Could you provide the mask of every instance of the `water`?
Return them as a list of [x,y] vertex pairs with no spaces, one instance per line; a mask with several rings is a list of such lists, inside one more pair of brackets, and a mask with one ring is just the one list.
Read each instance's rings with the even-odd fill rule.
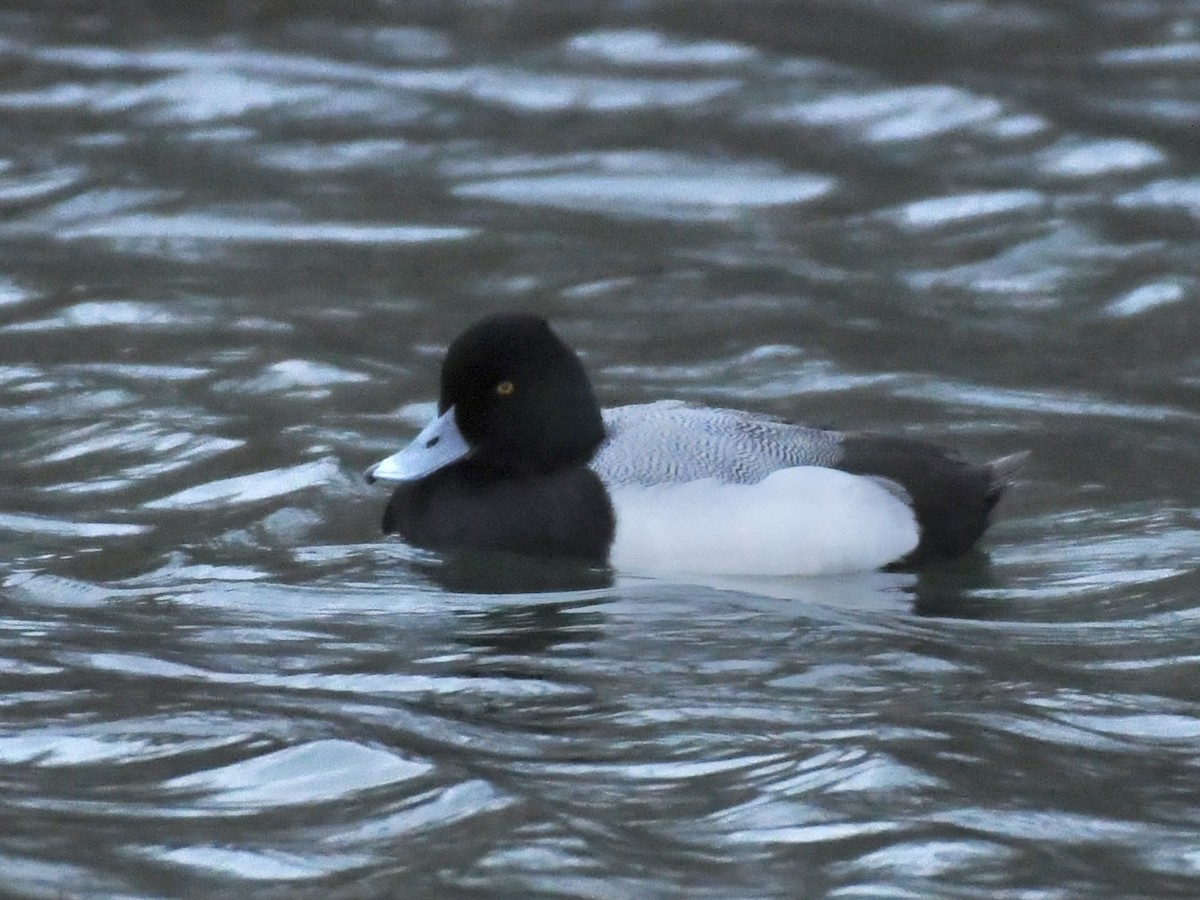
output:
[[[0,891],[12,896],[1185,897],[1200,892],[1200,573],[1200,366],[1195,309],[1200,290],[1199,5],[1194,2],[739,4],[549,5],[512,3],[257,5],[200,15],[147,1],[66,11],[10,2],[0,14],[0,726]],[[542,312],[583,355],[605,406],[671,396],[950,442],[978,459],[1030,448],[1028,477],[1007,497],[979,556],[917,575],[875,573],[836,579],[712,579],[683,583],[421,553],[377,533],[385,496],[359,473],[413,434],[431,409],[441,349],[470,320],[502,308]]]

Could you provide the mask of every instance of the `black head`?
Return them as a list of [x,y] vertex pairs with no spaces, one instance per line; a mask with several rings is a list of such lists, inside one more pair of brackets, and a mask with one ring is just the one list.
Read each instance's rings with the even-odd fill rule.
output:
[[588,377],[577,355],[554,334],[544,319],[526,314],[500,314],[481,319],[452,342],[442,367],[439,413],[453,406],[459,430],[473,449],[468,464],[504,475],[541,474],[588,461],[605,436],[600,413]]

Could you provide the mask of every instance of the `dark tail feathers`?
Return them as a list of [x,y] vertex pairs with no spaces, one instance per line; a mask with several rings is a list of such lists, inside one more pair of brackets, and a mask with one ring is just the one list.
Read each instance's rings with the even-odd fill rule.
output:
[[988,496],[989,507],[994,507],[1004,493],[1017,479],[1023,470],[1031,455],[1031,451],[1021,451],[992,460],[986,465],[990,472],[991,484]]

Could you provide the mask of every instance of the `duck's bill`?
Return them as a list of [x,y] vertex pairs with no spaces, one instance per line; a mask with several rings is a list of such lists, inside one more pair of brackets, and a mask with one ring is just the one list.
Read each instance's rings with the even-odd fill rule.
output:
[[412,481],[426,476],[467,456],[471,449],[459,430],[455,416],[455,410],[452,405],[445,413],[436,418],[425,427],[408,446],[370,467],[364,474],[369,484],[378,481],[399,482]]

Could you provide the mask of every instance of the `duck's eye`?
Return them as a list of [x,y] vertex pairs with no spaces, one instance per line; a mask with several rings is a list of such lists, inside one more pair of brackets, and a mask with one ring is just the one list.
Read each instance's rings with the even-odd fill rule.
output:
[[499,396],[506,397],[512,394],[515,388],[513,383],[507,379],[497,384],[495,388],[495,393]]

